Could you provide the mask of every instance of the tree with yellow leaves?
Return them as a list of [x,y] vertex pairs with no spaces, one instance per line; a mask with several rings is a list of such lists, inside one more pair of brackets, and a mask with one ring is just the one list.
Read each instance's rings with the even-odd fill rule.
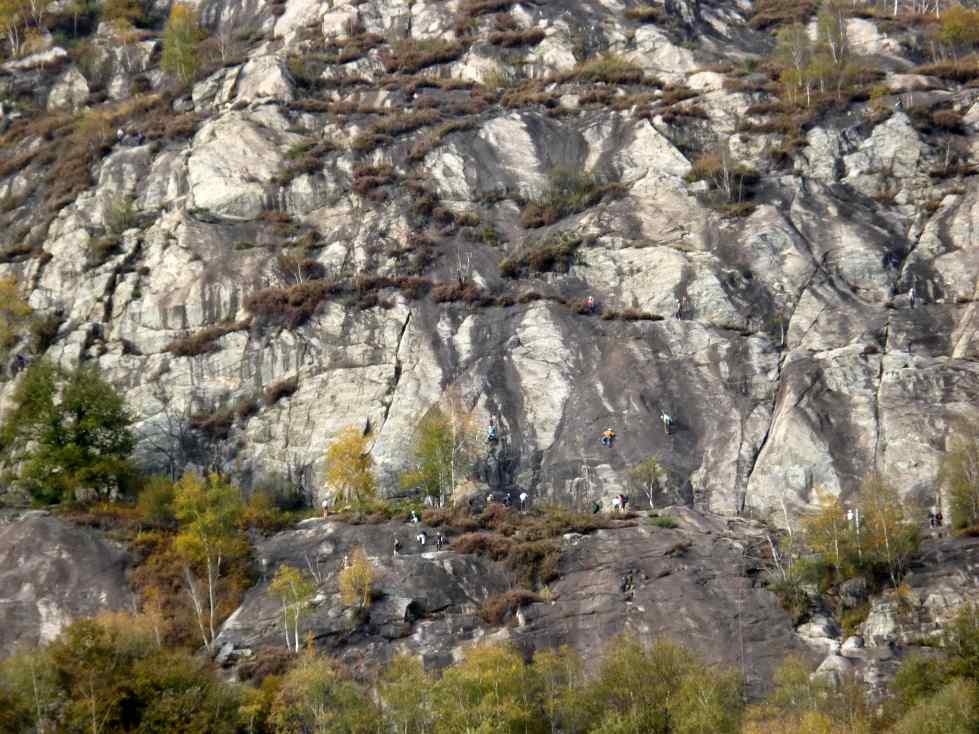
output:
[[200,25],[198,14],[192,6],[182,3],[175,3],[172,8],[164,31],[163,52],[161,59],[161,67],[178,78],[181,83],[188,84],[192,81],[199,67],[198,48],[206,36]]
[[356,605],[363,609],[369,608],[373,595],[374,585],[376,578],[376,570],[363,548],[358,547],[351,553],[349,562],[339,575],[339,584],[342,600],[349,605]]
[[16,278],[12,276],[0,277],[0,348],[5,352],[15,346],[19,338],[26,330],[29,325],[31,316],[33,312],[31,308],[20,296]]
[[348,427],[343,429],[327,450],[325,459],[326,465],[325,482],[327,491],[331,493],[336,505],[356,505],[372,499],[376,494],[376,481],[373,471],[373,459],[370,454],[367,437],[358,428]]

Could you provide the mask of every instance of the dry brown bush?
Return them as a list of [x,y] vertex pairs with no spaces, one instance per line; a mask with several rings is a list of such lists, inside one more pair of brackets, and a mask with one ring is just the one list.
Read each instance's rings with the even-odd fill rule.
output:
[[227,334],[237,331],[248,329],[251,323],[247,319],[239,322],[227,322],[203,328],[193,334],[176,339],[165,347],[165,351],[180,357],[195,356],[216,351],[219,349],[216,341]]
[[543,601],[542,597],[537,593],[524,589],[514,589],[488,598],[481,606],[480,613],[486,623],[492,625],[499,625],[520,608],[535,603]]
[[263,392],[263,400],[266,406],[272,406],[282,399],[292,395],[298,390],[298,376],[293,376],[275,382],[265,388]]

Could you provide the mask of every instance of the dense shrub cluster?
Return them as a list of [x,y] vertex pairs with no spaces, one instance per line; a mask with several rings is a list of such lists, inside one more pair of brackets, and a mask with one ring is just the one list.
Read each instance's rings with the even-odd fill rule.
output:
[[529,274],[552,272],[568,272],[575,261],[580,247],[585,243],[583,238],[564,232],[540,242],[531,242],[525,245],[521,251],[514,255],[504,258],[500,263],[501,274],[508,278],[524,277]]
[[594,175],[565,168],[560,168],[551,172],[548,179],[548,185],[540,195],[526,204],[521,213],[520,221],[525,228],[536,228],[551,225],[563,218],[583,211],[597,204],[608,195],[618,195],[624,193],[624,188],[620,184],[604,182]]

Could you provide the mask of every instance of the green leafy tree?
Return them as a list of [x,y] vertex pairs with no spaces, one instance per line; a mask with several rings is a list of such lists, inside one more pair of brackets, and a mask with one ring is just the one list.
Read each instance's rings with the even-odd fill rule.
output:
[[435,688],[433,709],[436,717],[434,732],[438,734],[458,734],[462,732],[496,732],[518,734],[530,734],[546,731],[545,724],[536,710],[536,683],[533,670],[516,651],[508,647],[489,645],[482,645],[468,649],[463,661],[446,670]]
[[343,677],[333,663],[310,650],[300,657],[299,661],[283,678],[269,717],[277,734],[375,734],[381,730],[382,717],[377,707],[361,688]]
[[26,32],[26,24],[29,13],[29,3],[24,0],[0,0],[0,32],[6,38],[11,56],[16,58],[22,53]]
[[326,465],[325,480],[327,491],[332,493],[336,505],[359,505],[374,498],[377,490],[375,477],[373,471],[373,459],[370,454],[367,437],[358,428],[348,427],[343,429],[327,450],[325,460]]
[[[175,484],[174,513],[180,525],[180,531],[175,541],[176,551],[184,561],[184,576],[204,646],[209,650],[216,635],[222,567],[226,562],[244,556],[248,550],[247,540],[239,527],[243,506],[238,489],[214,473],[205,479],[195,474],[186,474]],[[202,584],[205,590],[203,594],[199,589]]]
[[414,445],[414,467],[402,476],[402,486],[407,489],[421,489],[423,494],[437,498],[443,504],[470,470],[477,455],[478,433],[473,416],[465,409],[460,395],[454,391],[445,396],[446,407],[433,406],[426,414],[416,429]]
[[641,492],[647,497],[650,509],[654,509],[654,501],[657,495],[662,492],[666,476],[666,472],[655,458],[650,457],[630,470],[628,475],[631,485]]
[[823,562],[836,572],[839,577],[846,578],[851,576],[856,572],[857,552],[857,537],[855,531],[848,522],[845,510],[838,496],[817,488],[816,494],[819,502],[819,510],[814,514],[804,518],[801,524],[806,543],[810,549],[819,555]]
[[946,10],[942,15],[938,33],[939,40],[950,47],[953,53],[957,57],[979,44],[979,10],[967,8],[960,4],[956,4]]
[[790,93],[790,100],[795,101],[804,92],[807,106],[811,103],[812,82],[808,73],[813,51],[807,28],[801,24],[797,23],[779,29],[776,38],[775,59],[782,68],[780,79]]
[[400,734],[426,734],[432,730],[433,722],[431,703],[434,680],[425,670],[419,658],[404,655],[400,655],[386,666],[379,683],[379,691],[386,719],[392,730]]
[[957,679],[952,681],[933,696],[920,702],[898,721],[892,730],[892,734],[974,734],[979,728],[979,688],[974,680]]
[[876,474],[866,478],[862,484],[857,498],[861,519],[859,534],[859,548],[865,564],[873,563],[885,570],[893,585],[897,586],[919,546],[919,536],[918,527],[913,518],[909,516],[907,506],[893,487]]
[[[280,599],[283,609],[283,619],[287,648],[299,653],[300,649],[300,627],[302,613],[315,593],[315,587],[303,574],[300,570],[288,565],[280,565],[270,586],[271,592]],[[293,632],[290,639],[290,627]]]
[[105,497],[130,491],[134,474],[129,458],[133,448],[132,419],[121,396],[90,367],[82,367],[66,372],[43,360],[26,370],[14,394],[14,407],[8,416],[0,434],[8,451],[21,452],[25,460],[21,477],[34,497],[43,503],[86,498],[89,493]]
[[973,426],[967,426],[959,431],[951,440],[951,444],[943,459],[942,466],[939,477],[943,488],[948,499],[950,519],[953,526],[958,529],[972,528],[979,526],[979,442],[976,438],[976,431]]
[[172,6],[164,32],[161,67],[178,78],[182,84],[189,84],[193,79],[199,67],[199,46],[206,36],[200,25],[196,10],[189,5],[178,2]]

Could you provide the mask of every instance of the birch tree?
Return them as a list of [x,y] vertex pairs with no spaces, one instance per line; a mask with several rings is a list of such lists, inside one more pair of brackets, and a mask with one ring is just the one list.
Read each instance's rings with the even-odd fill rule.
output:
[[174,513],[181,527],[175,542],[175,548],[184,562],[184,574],[187,592],[193,606],[203,644],[210,651],[217,632],[221,572],[226,562],[243,556],[247,551],[247,540],[238,526],[243,508],[238,489],[223,480],[216,473],[203,478],[195,474],[185,474],[175,485]]
[[[278,569],[270,587],[271,592],[280,599],[283,609],[284,630],[287,648],[296,653],[300,652],[300,633],[302,613],[315,593],[315,587],[303,576],[302,572],[292,566],[282,565]],[[292,633],[290,637],[290,628]]]

